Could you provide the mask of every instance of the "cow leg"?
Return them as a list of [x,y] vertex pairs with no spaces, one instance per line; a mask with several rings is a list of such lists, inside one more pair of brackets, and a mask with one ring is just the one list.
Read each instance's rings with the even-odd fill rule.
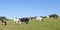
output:
[[42,20],[43,22],[43,19]]
[[26,24],[30,23],[28,22],[30,21],[25,21]]
[[5,21],[5,25],[7,25],[7,23]]

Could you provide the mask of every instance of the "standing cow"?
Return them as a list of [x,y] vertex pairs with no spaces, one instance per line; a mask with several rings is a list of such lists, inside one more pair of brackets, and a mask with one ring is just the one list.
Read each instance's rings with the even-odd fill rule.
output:
[[29,18],[15,18],[14,21],[16,23],[20,23],[21,25],[21,22],[25,22],[27,25],[29,22]]
[[22,18],[21,17],[20,22],[25,22],[27,25],[29,22],[29,18]]
[[2,20],[1,19],[2,25],[7,25],[7,24],[6,20]]

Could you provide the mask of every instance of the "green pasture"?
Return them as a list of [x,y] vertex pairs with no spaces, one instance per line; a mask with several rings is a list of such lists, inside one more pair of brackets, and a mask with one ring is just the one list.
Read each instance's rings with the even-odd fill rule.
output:
[[24,24],[26,23],[20,24],[22,25],[14,23],[12,20],[7,20],[7,26],[3,25],[1,25],[1,20],[0,23],[0,30],[60,30],[60,18],[56,19],[55,20],[53,19],[44,19],[44,21],[40,21],[40,22],[33,20],[35,19],[31,20],[30,20],[29,24]]

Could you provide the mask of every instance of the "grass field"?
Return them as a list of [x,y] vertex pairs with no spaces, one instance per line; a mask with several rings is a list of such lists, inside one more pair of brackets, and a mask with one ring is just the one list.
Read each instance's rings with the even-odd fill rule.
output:
[[26,24],[24,23],[20,25],[19,24],[15,24],[12,20],[8,20],[7,23],[8,25],[7,26],[1,25],[1,21],[0,24],[0,30],[60,30],[60,18],[59,18],[55,20],[53,19],[44,19],[43,23],[42,21],[38,22],[37,22],[33,20],[30,21],[29,24]]

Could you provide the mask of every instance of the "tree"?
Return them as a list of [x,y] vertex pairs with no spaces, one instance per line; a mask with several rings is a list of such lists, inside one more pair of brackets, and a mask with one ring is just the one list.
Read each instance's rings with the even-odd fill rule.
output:
[[45,18],[47,18],[47,16],[42,17]]
[[0,16],[0,20],[3,20],[7,18],[4,16]]
[[52,14],[48,16],[51,18],[57,19],[59,16],[56,14]]

